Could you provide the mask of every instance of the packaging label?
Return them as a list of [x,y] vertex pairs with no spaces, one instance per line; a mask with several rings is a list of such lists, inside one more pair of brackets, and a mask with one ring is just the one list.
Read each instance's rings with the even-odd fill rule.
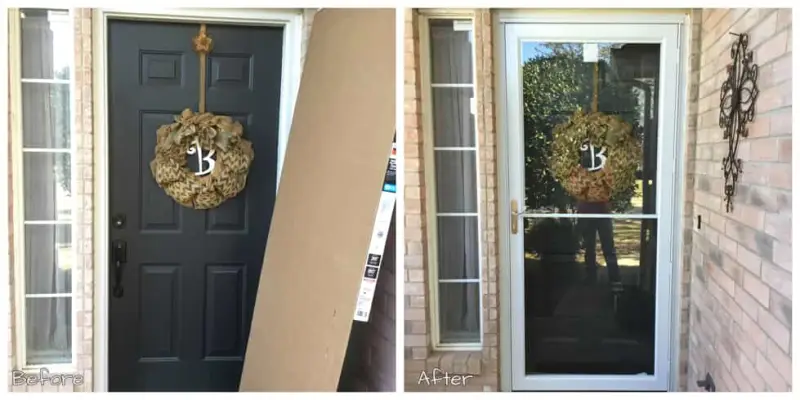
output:
[[368,322],[385,249],[388,232],[391,224],[395,206],[396,198],[396,137],[393,142],[384,180],[380,199],[364,268],[361,285],[358,295],[354,320],[361,322]]

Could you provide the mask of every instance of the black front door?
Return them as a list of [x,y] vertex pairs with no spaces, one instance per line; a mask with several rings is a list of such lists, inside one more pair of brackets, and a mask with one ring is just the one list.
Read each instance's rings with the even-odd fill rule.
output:
[[[165,194],[153,179],[148,165],[153,158],[158,126],[171,122],[185,107],[198,111],[200,60],[192,48],[192,38],[199,32],[200,24],[144,22],[113,20],[108,23],[108,80],[110,155],[110,233],[113,259],[113,243],[125,243],[127,258],[122,266],[121,297],[110,294],[109,389],[113,391],[234,391],[238,388],[276,191],[279,111],[283,28],[210,25],[206,29],[215,45],[206,62],[207,111],[230,116],[243,124],[245,138],[252,142],[255,155],[244,191],[215,209],[202,211],[182,207]],[[114,287],[116,273],[113,262],[109,264],[109,288]],[[190,167],[198,162],[189,155]]]

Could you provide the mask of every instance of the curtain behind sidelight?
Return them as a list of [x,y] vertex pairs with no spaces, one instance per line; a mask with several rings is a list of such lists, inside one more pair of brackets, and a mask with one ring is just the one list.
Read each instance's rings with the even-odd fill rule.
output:
[[[43,221],[63,220],[65,216],[59,214],[59,209],[69,205],[64,198],[70,190],[69,153],[25,151],[23,165],[26,222],[35,221],[25,225],[26,303],[26,364],[31,365],[71,362],[71,323],[72,313],[70,297],[52,297],[52,295],[67,295],[71,294],[71,223],[47,223]],[[40,82],[22,81],[23,144],[26,149],[69,149],[70,120],[69,105],[69,85]],[[22,37],[22,77],[26,79],[69,79],[68,67],[54,65],[54,51],[70,51],[57,48],[47,10],[25,10],[21,21]],[[69,30],[57,34],[70,34]]]
[[477,168],[478,159],[475,117],[471,110],[471,102],[475,95],[474,88],[471,21],[430,20],[430,53],[433,137],[436,197],[437,229],[439,323],[440,343],[445,344],[480,343],[480,322],[481,318],[480,299],[481,294],[480,267]]

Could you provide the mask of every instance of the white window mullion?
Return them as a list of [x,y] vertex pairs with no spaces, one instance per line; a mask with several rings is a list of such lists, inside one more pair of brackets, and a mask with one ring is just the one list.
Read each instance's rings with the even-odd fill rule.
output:
[[480,213],[474,212],[466,212],[460,213],[456,212],[450,213],[442,213],[438,212],[434,214],[438,217],[478,217]]
[[611,219],[634,220],[658,220],[658,214],[629,214],[619,213],[597,214],[561,213],[522,213],[519,215],[523,218],[546,219],[570,218],[581,219]]
[[477,152],[477,147],[433,147],[434,151],[473,151]]
[[54,84],[71,85],[71,80],[55,79],[47,79],[27,78],[23,78],[19,80],[23,83],[46,84]]
[[26,153],[72,153],[72,149],[68,148],[23,148],[21,152]]
[[27,294],[26,293],[25,298],[36,298],[40,299],[55,298],[72,298],[74,294],[70,293],[54,293],[52,294]]
[[472,83],[431,83],[430,86],[432,88],[474,88],[474,84]]
[[68,219],[64,219],[66,220],[29,220],[23,221],[24,226],[25,225],[68,225],[72,224],[72,220]]
[[441,283],[481,283],[481,279],[479,278],[464,278],[462,279],[439,279],[438,282]]

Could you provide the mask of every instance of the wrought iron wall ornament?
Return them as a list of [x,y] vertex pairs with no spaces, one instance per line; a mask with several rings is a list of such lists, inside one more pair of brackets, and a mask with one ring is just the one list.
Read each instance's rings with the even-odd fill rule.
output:
[[724,191],[727,212],[731,212],[733,208],[733,198],[736,192],[736,188],[742,169],[742,160],[738,158],[738,148],[740,139],[748,136],[747,123],[752,122],[755,112],[755,104],[759,91],[757,86],[758,70],[758,65],[753,64],[753,51],[747,49],[749,38],[748,34],[739,34],[731,33],[736,39],[731,48],[731,54],[732,62],[725,68],[728,76],[722,85],[720,95],[720,106],[719,125],[723,130],[723,138],[728,140],[728,155],[723,158],[723,169],[725,182]]

